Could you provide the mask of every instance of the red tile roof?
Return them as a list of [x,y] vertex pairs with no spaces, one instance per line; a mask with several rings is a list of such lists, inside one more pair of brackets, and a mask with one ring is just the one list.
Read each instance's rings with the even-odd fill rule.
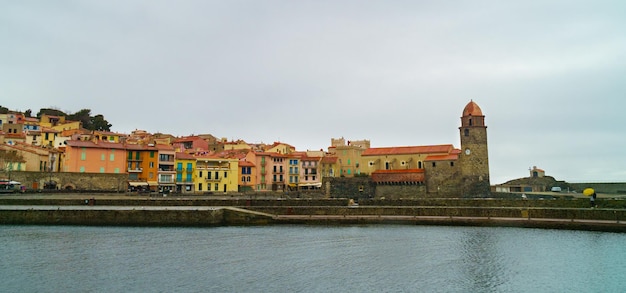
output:
[[449,154],[454,148],[450,143],[445,145],[418,146],[389,147],[375,148],[371,148],[367,149],[362,152],[361,156],[369,156],[392,155],[422,154],[438,153],[442,153]]
[[174,147],[172,145],[166,144],[155,144],[155,146],[158,150],[169,151],[174,151]]
[[95,143],[91,141],[73,140],[67,140],[66,143],[67,146],[74,147],[96,148],[105,149],[126,149],[126,146],[120,143],[114,143],[102,141]]
[[250,167],[254,167],[255,165],[255,164],[249,161],[245,161],[241,160],[239,162],[239,166]]
[[177,159],[186,160],[194,160],[197,158],[191,154],[186,153],[182,152],[178,152],[175,154],[175,158]]
[[458,154],[451,154],[449,155],[430,155],[426,157],[424,161],[451,161],[458,160]]
[[339,157],[330,156],[326,156],[321,159],[321,163],[333,164],[337,162],[338,158]]

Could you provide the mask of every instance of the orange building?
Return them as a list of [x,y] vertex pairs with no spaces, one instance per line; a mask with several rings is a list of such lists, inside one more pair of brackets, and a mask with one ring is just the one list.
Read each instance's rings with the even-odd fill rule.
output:
[[126,173],[126,149],[124,145],[119,143],[113,143],[93,141],[66,140],[65,154],[62,158],[62,172],[100,173]]
[[129,187],[130,190],[147,190],[150,186],[152,190],[157,190],[158,150],[154,145],[132,144],[127,144],[126,149],[127,167]]

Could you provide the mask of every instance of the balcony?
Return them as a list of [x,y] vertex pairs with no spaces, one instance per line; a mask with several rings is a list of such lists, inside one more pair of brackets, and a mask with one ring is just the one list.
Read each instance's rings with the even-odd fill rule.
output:
[[142,172],[142,168],[128,168],[128,173],[140,173]]
[[208,182],[220,182],[221,180],[221,178],[205,178],[205,181]]

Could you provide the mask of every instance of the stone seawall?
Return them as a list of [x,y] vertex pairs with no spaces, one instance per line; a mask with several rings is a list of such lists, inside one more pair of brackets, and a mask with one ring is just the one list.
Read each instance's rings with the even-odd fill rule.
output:
[[0,224],[7,225],[85,225],[108,226],[212,226],[235,225],[252,225],[267,224],[271,222],[273,216],[257,212],[228,208],[193,207],[189,208],[165,207],[141,207],[137,208],[121,207],[88,207],[66,206],[1,206],[0,211]]
[[626,232],[626,200],[599,200],[600,208],[589,208],[587,199],[552,200],[478,199],[437,199],[381,201],[376,200],[360,201],[359,205],[348,206],[348,201],[339,199],[319,200],[294,199],[290,200],[216,199],[215,198],[193,199],[118,197],[97,196],[86,200],[81,197],[56,198],[49,196],[29,198],[18,196],[0,197],[0,224],[75,225],[163,226],[207,226],[285,224],[372,224],[385,223],[441,225],[509,226]]

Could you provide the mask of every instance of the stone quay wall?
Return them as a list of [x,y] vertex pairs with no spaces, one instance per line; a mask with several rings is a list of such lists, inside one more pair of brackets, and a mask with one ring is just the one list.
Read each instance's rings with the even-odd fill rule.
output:
[[11,179],[19,182],[28,190],[40,190],[44,188],[47,182],[52,181],[56,183],[56,189],[62,189],[99,191],[126,192],[127,186],[128,174],[90,173],[58,172],[41,172],[21,171],[21,172],[11,172]]

